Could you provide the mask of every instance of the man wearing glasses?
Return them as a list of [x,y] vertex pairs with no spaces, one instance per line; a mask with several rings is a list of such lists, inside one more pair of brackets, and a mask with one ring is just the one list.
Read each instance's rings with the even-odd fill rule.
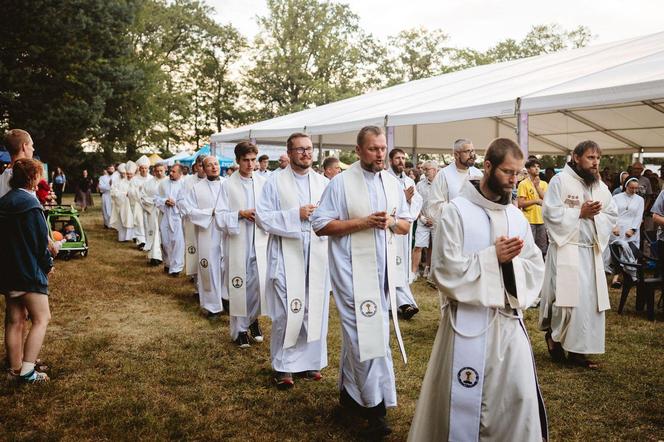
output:
[[268,233],[266,298],[269,314],[272,320],[272,329],[270,350],[275,383],[279,389],[291,388],[294,383],[294,375],[316,382],[322,378],[321,371],[327,364],[327,349],[326,344],[330,285],[328,271],[328,237],[319,237],[313,233],[310,219],[329,181],[323,176],[312,171],[313,147],[310,137],[303,133],[294,133],[287,139],[287,151],[289,163],[281,173],[271,176],[264,188],[258,202],[256,214],[258,226]]
[[434,179],[426,206],[435,223],[442,213],[444,206],[457,196],[464,182],[469,179],[480,179],[482,176],[482,172],[474,166],[476,159],[475,149],[471,140],[461,138],[455,141],[453,149],[455,163],[449,165],[442,169],[442,173],[438,173]]

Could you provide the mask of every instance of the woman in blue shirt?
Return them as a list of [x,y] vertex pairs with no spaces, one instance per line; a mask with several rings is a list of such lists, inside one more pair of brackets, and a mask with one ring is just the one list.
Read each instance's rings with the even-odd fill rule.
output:
[[[10,378],[27,383],[45,382],[49,380],[46,374],[35,370],[38,355],[41,349],[50,317],[50,311],[48,299],[48,277],[52,270],[52,257],[49,251],[48,229],[42,208],[35,194],[35,190],[42,176],[42,165],[39,161],[31,159],[18,159],[13,166],[13,175],[10,181],[11,190],[0,200],[0,232],[3,232],[4,243],[0,250],[0,293],[4,295],[6,301],[5,340],[9,365],[8,374]],[[24,343],[23,332],[26,314],[30,317],[32,324]]]
[[61,206],[62,202],[62,196],[64,192],[66,183],[66,177],[64,173],[60,167],[57,167],[55,172],[53,174],[52,183],[52,187],[54,192],[56,196],[56,204]]

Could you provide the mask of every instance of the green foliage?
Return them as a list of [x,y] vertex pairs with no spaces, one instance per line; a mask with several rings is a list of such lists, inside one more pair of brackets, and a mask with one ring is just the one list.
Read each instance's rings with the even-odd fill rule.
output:
[[313,0],[267,0],[269,14],[257,19],[261,31],[254,41],[253,56],[255,63],[248,73],[246,80],[249,97],[254,100],[261,118],[298,111],[315,105],[319,105],[354,95],[363,91],[359,80],[362,76],[362,66],[366,68],[362,45],[369,38],[360,30],[358,17],[347,5]]
[[0,124],[5,127],[19,127],[27,129],[32,135],[39,154],[46,162],[55,159],[66,165],[70,159],[66,155],[91,133],[91,129],[99,124],[105,111],[106,103],[113,94],[114,85],[125,80],[127,74],[122,63],[130,48],[126,32],[134,17],[135,5],[134,1],[78,0],[64,0],[56,2],[34,0],[4,1],[0,21]]

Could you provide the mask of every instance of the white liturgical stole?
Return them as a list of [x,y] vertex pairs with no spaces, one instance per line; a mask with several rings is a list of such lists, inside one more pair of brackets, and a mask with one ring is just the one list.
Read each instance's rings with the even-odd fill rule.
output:
[[[286,287],[288,311],[286,330],[283,348],[289,348],[296,344],[304,320],[306,287],[306,272],[308,268],[309,293],[308,304],[307,343],[320,340],[323,319],[327,265],[328,261],[328,244],[327,237],[317,237],[310,228],[310,252],[306,263],[301,238],[280,238],[286,277]],[[300,207],[297,185],[291,169],[289,165],[284,171],[277,176],[277,186],[279,194],[281,211]],[[321,197],[326,185],[325,179],[310,171],[308,179],[310,200],[308,204],[317,204]]]
[[[246,254],[250,252],[245,248],[245,235],[253,233],[247,231],[246,222],[239,222],[240,230],[239,235],[229,235],[229,269],[227,278],[230,306],[230,316],[247,316],[246,285]],[[253,223],[254,245],[259,279],[261,314],[266,314],[265,285],[267,262],[266,254],[268,235]],[[228,179],[229,206],[232,212],[248,209],[240,174],[240,172],[232,174]],[[257,202],[262,190],[265,180],[256,178],[252,179],[252,185],[254,197],[254,202]]]
[[195,192],[198,209],[210,209],[211,225],[205,229],[198,227],[198,278],[201,280],[204,291],[210,291],[212,286],[211,283],[210,266],[212,238],[212,229],[215,228],[214,217],[214,209],[217,205],[217,203],[220,193],[220,186],[216,187],[217,194],[215,194],[210,181],[206,179],[200,181],[194,186],[193,191]]
[[459,195],[461,188],[465,181],[471,178],[477,178],[482,176],[482,172],[478,169],[472,166],[469,168],[468,173],[464,179],[462,179],[456,167],[455,163],[452,163],[442,169],[442,172],[445,176],[448,192],[448,201],[450,201]]
[[[497,309],[463,303],[456,303],[456,318],[452,321],[452,312],[449,313],[452,326],[455,331],[452,370],[452,381],[450,405],[450,424],[449,441],[477,441],[479,434],[485,364],[486,334],[494,317],[498,314]],[[526,220],[518,210],[501,209],[500,205],[487,201],[487,209],[462,197],[454,199],[451,203],[455,205],[462,219],[464,240],[462,252],[466,255],[473,255],[495,244],[496,237],[504,236],[513,237],[518,236],[525,240],[528,226]],[[510,294],[505,290],[502,274],[499,279],[503,285],[494,289],[504,291],[507,299],[514,308],[518,308],[519,302],[514,298],[520,294]],[[494,269],[497,273],[502,271],[499,265]],[[520,276],[515,265],[515,278]]]
[[[381,307],[382,283],[379,278],[374,229],[372,228],[350,234],[352,261],[353,289],[360,358],[360,362],[386,356],[383,322],[383,312]],[[369,193],[360,162],[357,161],[343,173],[346,202],[350,219],[362,218],[370,215],[373,211],[370,204]],[[396,298],[397,254],[397,241],[392,240],[392,231],[386,231],[386,249],[388,292],[392,312],[397,312]],[[378,208],[391,215],[397,212],[402,192],[398,180],[383,170],[380,174],[387,204],[386,208]],[[396,313],[392,315],[395,332],[404,361],[407,361]]]

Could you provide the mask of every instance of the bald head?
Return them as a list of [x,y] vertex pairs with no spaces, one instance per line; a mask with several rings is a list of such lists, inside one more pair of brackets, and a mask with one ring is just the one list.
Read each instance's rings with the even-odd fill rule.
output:
[[289,165],[290,161],[290,160],[288,156],[289,155],[283,154],[279,156],[279,167],[282,169],[284,169]]

